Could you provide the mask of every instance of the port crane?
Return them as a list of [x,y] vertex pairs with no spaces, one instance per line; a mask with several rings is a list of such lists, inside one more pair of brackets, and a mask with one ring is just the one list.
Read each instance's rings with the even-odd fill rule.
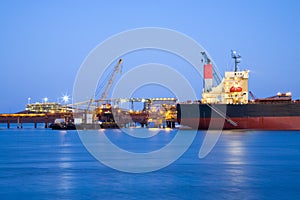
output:
[[[214,64],[212,70],[213,74],[213,78],[214,84],[215,86],[220,84],[222,80],[222,76],[220,74],[214,66]],[[201,52],[200,52],[203,58],[201,60],[202,63],[205,64],[212,64],[212,62],[210,58],[208,56],[205,51]]]
[[[120,70],[121,69],[122,59],[119,59],[118,63],[114,68],[114,69],[110,75],[108,77],[103,83],[103,84],[105,87],[100,97],[100,99],[96,100],[93,98],[92,98],[88,101],[82,102],[78,104],[87,104],[86,110],[89,110],[91,106],[94,102],[100,102],[106,100],[108,92],[109,92],[115,79],[117,74]],[[108,80],[106,86],[105,85],[106,80]],[[101,90],[102,88],[103,87],[98,88]],[[97,96],[97,91],[96,94],[95,96]]]
[[[85,110],[86,114],[91,108],[95,108],[94,106],[92,107],[93,103],[96,102],[101,102],[105,100],[106,100],[107,96],[108,93],[111,88],[112,85],[115,79],[117,74],[120,70],[122,62],[122,59],[119,59],[118,63],[114,68],[114,69],[110,75],[108,76],[106,80],[108,80],[106,86],[105,85],[106,81],[103,82],[104,87],[105,86],[100,98],[101,99],[95,100],[94,98],[90,98],[89,100],[81,102],[73,103],[75,104],[71,105],[77,108],[81,107],[81,109]],[[102,88],[103,87],[98,88],[101,90]],[[97,91],[96,94],[95,96],[97,96]]]
[[115,80],[117,73],[120,72],[121,67],[123,60],[121,59],[119,59],[118,63],[114,68],[113,72],[111,73],[106,86],[103,91],[101,95],[100,100],[105,100],[107,97],[107,95],[111,88],[113,83]]
[[256,98],[252,92],[250,90],[249,93],[253,101],[257,100],[256,99]]

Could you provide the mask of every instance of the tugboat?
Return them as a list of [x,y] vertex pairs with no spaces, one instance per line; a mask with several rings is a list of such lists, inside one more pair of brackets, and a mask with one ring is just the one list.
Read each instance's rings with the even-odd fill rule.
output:
[[73,121],[71,120],[66,121],[65,119],[56,119],[54,123],[50,124],[49,127],[50,128],[53,130],[76,130],[76,127]]

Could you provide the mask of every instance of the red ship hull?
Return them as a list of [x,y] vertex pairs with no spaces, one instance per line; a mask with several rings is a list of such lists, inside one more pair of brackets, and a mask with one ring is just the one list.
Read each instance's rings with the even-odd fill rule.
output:
[[295,116],[291,117],[290,116],[286,117],[262,117],[240,118],[229,118],[237,124],[235,126],[228,122],[223,118],[192,118],[178,119],[178,122],[194,129],[206,130],[211,129],[241,129],[264,130],[300,130],[300,116]]
[[235,105],[217,104],[213,105],[203,104],[177,104],[177,119],[179,124],[190,127],[194,129],[244,129],[267,130],[300,130],[300,103],[273,103],[265,104],[258,103],[254,104],[243,104]]

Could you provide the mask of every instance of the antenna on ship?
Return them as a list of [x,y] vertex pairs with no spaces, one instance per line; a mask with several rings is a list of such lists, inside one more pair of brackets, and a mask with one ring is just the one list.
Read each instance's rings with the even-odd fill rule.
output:
[[238,65],[241,61],[240,57],[241,59],[241,57],[235,50],[231,50],[231,55],[232,57],[235,61],[235,67],[234,71],[236,72],[238,69]]

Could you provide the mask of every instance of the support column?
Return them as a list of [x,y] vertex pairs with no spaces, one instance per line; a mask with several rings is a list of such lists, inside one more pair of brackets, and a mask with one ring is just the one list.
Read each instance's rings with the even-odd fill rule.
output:
[[22,119],[22,117],[18,117],[17,120],[17,128],[23,128]]
[[17,121],[17,128],[20,128],[20,118],[18,116]]
[[176,122],[172,121],[171,126],[171,128],[175,128],[175,123]]

